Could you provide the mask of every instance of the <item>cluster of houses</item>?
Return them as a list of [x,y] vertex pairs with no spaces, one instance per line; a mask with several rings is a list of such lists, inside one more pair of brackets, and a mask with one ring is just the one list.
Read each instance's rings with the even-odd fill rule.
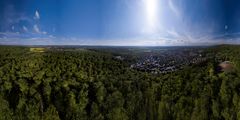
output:
[[145,56],[144,56],[136,63],[131,65],[130,67],[133,69],[140,70],[138,71],[150,72],[154,74],[159,74],[173,72],[183,68],[185,66],[192,64],[197,64],[203,62],[207,60],[207,58],[202,55],[204,54],[200,51],[170,51],[159,54],[149,54]]

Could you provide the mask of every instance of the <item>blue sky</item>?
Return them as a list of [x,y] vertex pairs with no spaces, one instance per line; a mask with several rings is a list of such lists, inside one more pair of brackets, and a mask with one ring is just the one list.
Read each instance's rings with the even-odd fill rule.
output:
[[235,44],[240,43],[238,39],[240,27],[240,2],[236,0],[67,0],[1,0],[0,3],[2,6],[0,9],[0,44],[40,45],[131,45],[165,46],[168,45],[207,45],[227,43],[231,43]]

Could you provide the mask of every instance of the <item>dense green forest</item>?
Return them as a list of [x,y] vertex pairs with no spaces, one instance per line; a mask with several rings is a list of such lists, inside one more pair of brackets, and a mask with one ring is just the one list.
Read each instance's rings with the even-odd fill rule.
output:
[[[0,46],[0,119],[3,120],[67,120],[209,120],[240,120],[240,46],[221,45],[213,47],[205,48],[205,53],[211,56],[207,61],[199,64],[188,66],[181,70],[172,73],[155,75],[149,73],[137,71],[129,68],[129,62],[132,60],[115,60],[111,52],[100,52],[96,50],[60,51],[49,50],[44,52],[32,52],[29,47]],[[216,70],[219,64],[219,60],[232,62],[234,69],[230,72],[220,72]]]

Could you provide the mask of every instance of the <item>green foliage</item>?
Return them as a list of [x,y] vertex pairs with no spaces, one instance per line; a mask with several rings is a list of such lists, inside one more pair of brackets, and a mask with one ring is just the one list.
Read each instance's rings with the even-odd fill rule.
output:
[[170,118],[170,111],[169,104],[163,101],[160,101],[158,105],[158,113],[157,117],[158,115],[158,120],[169,120]]
[[[47,51],[41,53],[35,52],[30,52],[28,47],[14,47],[0,46],[0,120],[9,120],[13,119],[20,120],[107,120],[191,120],[203,120],[207,119],[218,120],[224,119],[229,120],[240,119],[240,56],[240,46],[219,46],[204,49],[208,60],[200,64],[189,66],[181,70],[167,74],[154,75],[150,73],[146,73],[130,69],[130,65],[138,56],[132,55],[124,50],[122,53],[127,56],[125,61],[114,59],[114,54],[120,54],[121,52],[111,48],[80,50],[82,51],[67,51],[44,49]],[[227,60],[232,62],[234,66],[234,70],[229,73],[216,71],[220,60],[223,61]],[[109,49],[118,53],[111,53]]]
[[13,113],[10,109],[8,103],[8,101],[4,100],[0,94],[0,120],[8,120],[13,119]]
[[54,106],[52,105],[50,105],[47,109],[45,113],[44,111],[43,120],[60,120],[58,112]]

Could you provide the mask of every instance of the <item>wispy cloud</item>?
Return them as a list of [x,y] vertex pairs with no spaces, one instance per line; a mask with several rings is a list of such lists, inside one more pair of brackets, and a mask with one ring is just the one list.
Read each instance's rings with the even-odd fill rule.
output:
[[170,30],[166,32],[170,35],[169,36],[176,38],[179,38],[181,35],[177,32],[174,30]]
[[182,16],[181,15],[180,11],[176,5],[171,1],[173,0],[168,0],[168,4],[171,11],[178,17]]
[[11,28],[13,32],[15,30],[15,26],[13,26]]
[[33,29],[35,33],[40,34],[44,34],[44,35],[48,33],[44,31],[41,31],[40,27],[39,29],[39,24],[37,24],[38,22],[39,19],[40,21],[40,14],[37,9],[35,12],[34,20],[35,18],[36,22],[35,20],[36,24],[33,25]]
[[38,25],[34,25],[33,28],[33,30],[37,33],[41,33],[39,28]]
[[38,11],[36,9],[34,19],[37,20],[41,19],[40,18],[40,15]]
[[22,27],[22,28],[24,32],[28,32],[28,28],[25,26]]
[[34,32],[40,34],[47,34],[47,32],[43,31],[42,32],[36,23],[33,27]]

